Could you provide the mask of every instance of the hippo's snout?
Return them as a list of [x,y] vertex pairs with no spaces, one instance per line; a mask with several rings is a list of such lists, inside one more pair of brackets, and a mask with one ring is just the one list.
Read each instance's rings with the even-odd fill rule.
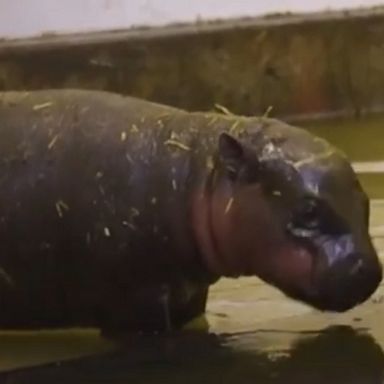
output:
[[315,305],[320,309],[329,311],[342,312],[348,310],[368,299],[375,291],[379,285],[382,279],[382,267],[375,254],[369,255],[355,252],[357,253],[352,253],[341,259],[334,262],[332,266],[326,269],[319,280],[318,301]]

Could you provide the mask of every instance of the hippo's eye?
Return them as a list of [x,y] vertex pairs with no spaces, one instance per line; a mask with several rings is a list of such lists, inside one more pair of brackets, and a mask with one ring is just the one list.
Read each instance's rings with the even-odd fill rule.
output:
[[318,202],[312,198],[308,198],[301,203],[299,207],[295,211],[291,221],[288,225],[289,231],[296,236],[305,237],[309,236],[313,231],[318,229],[321,224],[321,216]]
[[312,229],[317,227],[319,223],[319,209],[318,205],[316,201],[312,199],[308,199],[300,208],[299,210],[297,219],[302,226],[309,229]]

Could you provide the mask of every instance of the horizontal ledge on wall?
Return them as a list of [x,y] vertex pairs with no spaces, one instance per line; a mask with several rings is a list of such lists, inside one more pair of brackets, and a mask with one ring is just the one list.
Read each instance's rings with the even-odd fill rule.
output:
[[175,36],[184,36],[188,35],[214,33],[236,29],[269,28],[292,24],[298,24],[322,22],[361,18],[371,18],[384,16],[384,6],[378,6],[376,7],[362,8],[339,11],[328,11],[305,13],[279,13],[262,16],[220,20],[203,21],[192,23],[176,23],[163,26],[138,26],[125,29],[119,29],[107,31],[95,31],[71,33],[44,33],[36,37],[18,38],[12,39],[8,38],[0,39],[0,54],[6,50],[29,49],[49,49],[53,46],[58,47],[75,46],[98,44],[105,44],[112,42],[168,38]]

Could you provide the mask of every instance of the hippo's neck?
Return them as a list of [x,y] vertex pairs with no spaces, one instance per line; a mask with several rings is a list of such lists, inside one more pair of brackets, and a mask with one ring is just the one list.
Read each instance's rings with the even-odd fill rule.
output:
[[212,220],[212,187],[215,173],[214,169],[206,179],[206,182],[201,184],[192,197],[192,213],[191,211],[194,235],[199,248],[202,261],[209,271],[218,276],[226,275],[220,262],[219,252],[213,229]]
[[[180,114],[162,117],[162,120],[157,119],[153,125],[154,129],[149,128],[141,132],[143,136],[132,146],[133,150],[130,154],[133,166],[131,176],[132,193],[130,195],[132,205],[142,214],[136,220],[140,233],[149,233],[155,227],[157,232],[145,238],[152,238],[153,242],[147,242],[144,246],[150,254],[156,251],[159,265],[169,265],[170,270],[176,265],[180,268],[179,275],[196,280],[211,282],[217,280],[217,273],[206,261],[201,249],[200,242],[196,234],[196,224],[193,216],[196,211],[204,211],[204,206],[198,207],[195,203],[201,187],[205,185],[206,179],[209,174],[208,164],[215,148],[215,136],[193,129],[194,123],[199,126],[200,122],[189,118],[187,114]],[[152,125],[146,121],[147,127]],[[202,224],[201,230],[206,227]]]
[[[154,158],[153,168],[157,170],[157,175],[161,175],[161,181],[165,188],[162,192],[162,196],[168,202],[163,207],[166,211],[162,212],[161,216],[166,218],[172,242],[182,255],[187,264],[195,267],[199,274],[207,276],[211,280],[215,280],[220,276],[229,276],[230,274],[226,267],[220,259],[212,226],[212,216],[211,212],[213,194],[216,187],[214,161],[217,149],[218,136],[221,132],[230,130],[234,125],[234,120],[223,118],[219,115],[192,114],[192,116],[180,113],[173,117],[164,127],[168,132],[172,132],[172,140],[162,140],[171,145],[167,151],[163,151],[166,167],[160,166],[158,156]],[[214,127],[211,122],[215,123]]]
[[[167,254],[170,264],[176,257],[178,263],[182,262],[184,266],[183,270],[196,276],[207,276],[211,280],[220,275],[229,275],[223,269],[214,244],[210,213],[212,198],[212,190],[213,160],[216,154],[219,134],[225,131],[242,131],[244,122],[234,118],[225,117],[215,114],[206,114],[200,113],[190,114],[179,112],[160,115],[152,120],[148,118],[142,126],[138,123],[139,133],[135,130],[130,135],[133,150],[132,155],[136,161],[131,177],[137,187],[135,196],[131,196],[143,212],[149,212],[147,221],[157,227],[166,229],[166,233],[158,233],[154,238],[154,245],[168,238],[168,244],[164,244],[164,258]],[[149,200],[155,203],[152,207]]]

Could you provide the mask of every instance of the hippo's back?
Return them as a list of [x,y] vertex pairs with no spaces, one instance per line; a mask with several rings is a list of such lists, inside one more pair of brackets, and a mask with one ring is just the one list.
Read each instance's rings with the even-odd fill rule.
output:
[[125,295],[153,280],[157,265],[151,270],[145,260],[158,245],[156,241],[164,236],[160,221],[156,229],[153,224],[158,216],[155,198],[151,193],[157,181],[150,178],[156,173],[149,161],[153,144],[157,139],[152,122],[177,110],[132,98],[101,92],[61,90],[30,92],[7,92],[0,94],[0,300],[3,308],[0,317],[0,326],[23,326],[24,322],[30,326],[34,321],[38,324],[92,322],[99,311],[109,305],[119,307],[123,290]]

